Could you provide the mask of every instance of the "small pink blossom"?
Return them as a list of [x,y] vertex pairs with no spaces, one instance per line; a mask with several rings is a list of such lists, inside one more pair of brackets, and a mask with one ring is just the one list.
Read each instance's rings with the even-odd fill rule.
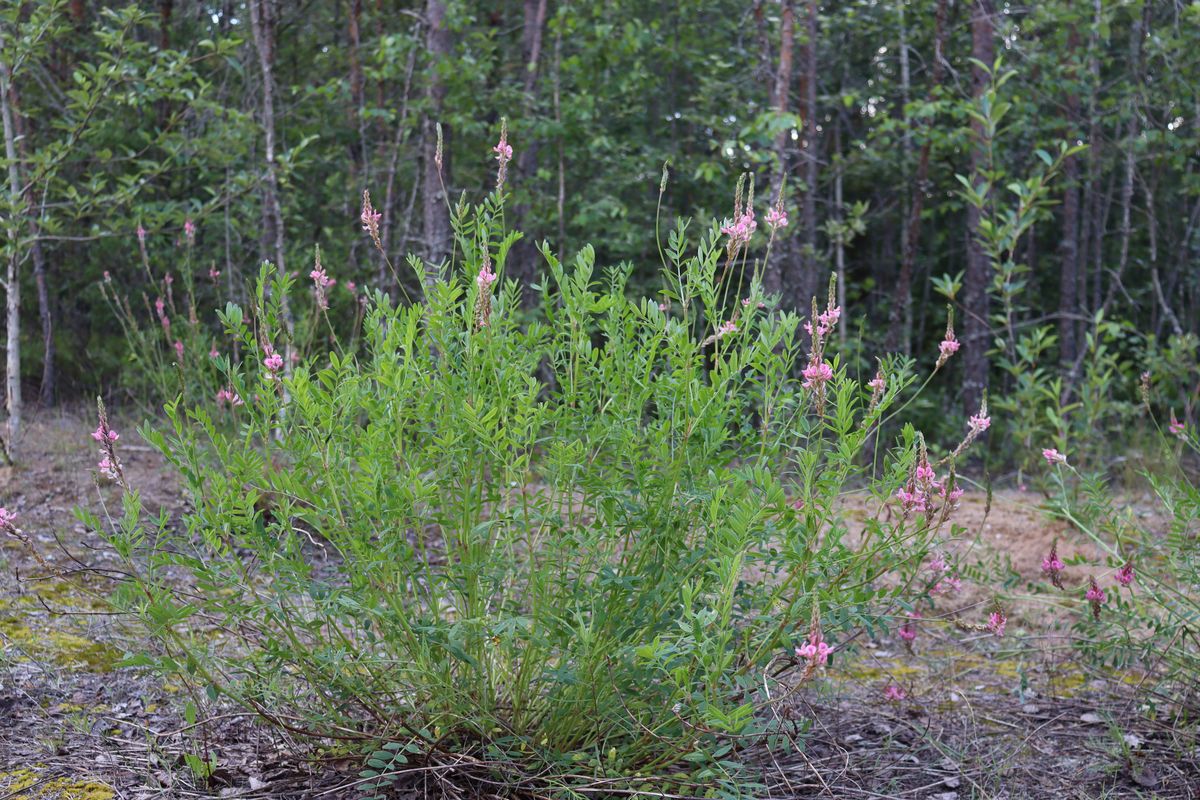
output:
[[764,218],[767,225],[774,231],[788,226],[789,222],[787,212],[778,206],[768,210]]
[[1049,465],[1061,464],[1065,465],[1067,461],[1066,456],[1053,448],[1047,448],[1042,451],[1043,456]]
[[107,269],[103,273],[103,278],[106,283],[111,283],[112,278],[110,273]]
[[209,269],[208,274],[211,280],[216,281],[219,277],[221,275],[221,271],[214,268]]
[[940,553],[935,553],[929,560],[926,567],[933,574],[938,575],[948,571],[949,567],[945,559],[944,555]]
[[144,227],[139,223],[136,232],[139,243],[144,244],[145,242],[147,233]]
[[1178,421],[1172,413],[1172,415],[1168,427],[1169,432],[1173,435],[1181,439],[1187,439],[1187,428],[1186,423]]
[[969,429],[974,433],[981,433],[989,428],[991,423],[990,416],[980,413],[969,418]]
[[14,528],[17,514],[4,507],[0,507],[0,528],[7,529]]
[[729,320],[722,323],[719,327],[716,335],[718,339],[737,332],[738,329],[735,320]]
[[184,343],[180,340],[176,340],[173,345],[177,356],[177,360],[182,361],[184,353]]
[[903,701],[906,697],[906,691],[901,687],[890,683],[884,690],[883,696],[886,701],[897,702]]
[[801,498],[796,498],[791,504],[792,508],[797,511],[803,511],[806,505],[805,501]]
[[757,228],[757,224],[753,211],[748,209],[729,224],[721,227],[720,232],[730,238],[729,247],[734,251],[749,242]]
[[993,611],[989,616],[986,628],[997,637],[1003,637],[1007,622],[1007,618],[1003,611]]
[[749,308],[752,302],[751,298],[747,297],[741,300],[742,307]]
[[190,217],[185,220],[184,229],[185,236],[188,246],[193,246],[195,242],[195,238],[197,229]]
[[822,361],[820,364],[810,364],[803,370],[802,374],[804,378],[803,387],[810,389],[816,388],[833,379],[834,375],[831,365],[827,362]]
[[315,286],[321,288],[325,288],[334,284],[334,280],[329,277],[323,268],[318,268],[313,270],[309,273],[309,277],[313,280]]
[[937,596],[952,596],[961,592],[962,588],[962,579],[956,576],[949,576],[937,582],[930,590],[930,594]]
[[898,630],[899,637],[905,642],[910,643],[916,638],[917,632],[915,625],[915,620],[919,617],[913,612],[908,612],[907,617]]
[[266,344],[263,349],[265,357],[262,364],[272,373],[277,373],[284,365],[284,359],[270,344]]
[[897,491],[896,496],[901,502],[905,515],[916,509],[925,507],[926,499],[924,492],[920,489],[909,487],[902,487]]
[[498,142],[492,149],[496,156],[498,162],[497,185],[497,192],[503,192],[506,180],[508,163],[512,160],[514,151],[507,139],[507,120],[502,118],[501,134]]
[[99,472],[108,479],[116,481],[120,479],[120,474],[115,463],[111,457],[107,455],[103,455],[97,466]]
[[239,407],[245,404],[238,394],[228,387],[217,391],[216,399],[218,407],[223,407],[227,402],[231,407]]
[[1104,603],[1106,599],[1106,595],[1103,589],[1094,583],[1093,583],[1086,592],[1085,596],[1088,601],[1095,603]]
[[666,312],[668,309],[668,305],[664,302],[659,302],[658,305],[658,309],[662,312]]
[[933,468],[927,462],[918,464],[914,472],[915,479],[921,483],[930,484],[934,482],[936,474]]
[[[833,306],[817,315],[816,335],[822,338],[826,337],[833,330],[840,318],[841,314],[841,307]],[[804,324],[805,331],[811,336],[815,333],[811,321]]]
[[823,641],[819,632],[815,631],[810,636],[809,641],[802,645],[796,648],[796,655],[818,665],[823,665],[827,663],[829,655],[833,652],[833,648]]
[[954,354],[960,349],[960,342],[954,338],[947,338],[939,343],[939,351],[940,355],[943,359],[947,359]]
[[220,354],[215,346],[209,351],[209,357],[213,359],[219,358]]
[[106,428],[104,425],[99,425],[97,429],[90,434],[95,441],[102,442],[106,441],[114,442],[119,440],[119,434],[114,430]]
[[1116,572],[1116,581],[1122,586],[1130,586],[1134,580],[1135,576],[1132,561],[1128,561]]
[[491,271],[490,264],[486,262],[481,268],[476,278],[477,285],[480,291],[487,291],[497,279],[497,275]]
[[882,372],[878,372],[874,378],[867,383],[868,388],[870,388],[874,394],[882,394],[886,388],[886,382]]
[[352,293],[355,293],[357,289],[357,284],[353,281],[348,281],[344,284],[346,289]]

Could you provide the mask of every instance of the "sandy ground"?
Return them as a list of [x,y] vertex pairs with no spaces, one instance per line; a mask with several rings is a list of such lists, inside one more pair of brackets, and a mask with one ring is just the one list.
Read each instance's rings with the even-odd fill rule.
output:
[[[1148,718],[1135,691],[1139,672],[1100,673],[1077,662],[1065,639],[1071,611],[1040,593],[1040,562],[1056,538],[1062,558],[1097,555],[1086,539],[1040,515],[1035,493],[998,492],[985,519],[984,498],[968,494],[954,520],[966,530],[945,548],[965,581],[960,595],[938,599],[910,647],[893,637],[867,643],[855,653],[837,654],[825,673],[776,710],[782,721],[808,733],[803,752],[777,756],[762,748],[742,755],[763,770],[763,797],[912,798],[1200,798],[1200,753],[1196,728]],[[115,566],[100,537],[73,517],[74,506],[119,502],[116,489],[93,484],[94,449],[86,416],[43,413],[28,425],[25,466],[0,470],[0,503],[19,514],[19,524],[51,566],[41,566],[23,543],[0,540],[0,794],[0,800],[113,800],[117,798],[233,797],[355,797],[345,786],[359,765],[336,754],[315,762],[297,743],[229,710],[189,726],[181,714],[187,691],[116,663],[137,646],[136,633],[106,610],[106,586],[90,570]],[[119,421],[127,473],[150,511],[186,512],[171,474],[148,448],[138,446],[132,424]],[[1001,583],[1010,620],[1004,639],[956,628],[950,619],[982,621]],[[417,780],[397,796],[486,796],[447,770],[437,784]],[[188,767],[187,755],[215,754],[219,768],[206,784]],[[882,695],[888,684],[903,688],[906,699],[888,702]],[[1086,577],[1072,574],[1068,589]]]

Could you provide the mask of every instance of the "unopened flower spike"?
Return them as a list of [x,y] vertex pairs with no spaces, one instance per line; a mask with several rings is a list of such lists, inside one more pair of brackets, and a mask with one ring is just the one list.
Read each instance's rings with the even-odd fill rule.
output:
[[363,231],[368,233],[378,251],[383,252],[383,248],[380,237],[379,224],[383,214],[374,209],[368,190],[364,189],[362,197],[362,208],[360,216]]
[[1049,553],[1043,560],[1042,565],[1042,571],[1048,575],[1053,585],[1060,589],[1064,589],[1061,577],[1061,573],[1066,566],[1059,557],[1057,551],[1057,538],[1052,543]]
[[953,325],[954,321],[954,313],[953,306],[948,304],[947,307],[947,324],[944,338],[939,345],[939,356],[934,369],[940,369],[960,347],[960,343],[956,338]]

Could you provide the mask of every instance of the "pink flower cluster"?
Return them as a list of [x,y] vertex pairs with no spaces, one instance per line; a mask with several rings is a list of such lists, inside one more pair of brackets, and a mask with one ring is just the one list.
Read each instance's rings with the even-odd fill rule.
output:
[[883,695],[885,700],[893,702],[898,702],[904,700],[906,697],[906,691],[900,686],[893,684],[888,684],[885,688]]
[[915,621],[919,617],[913,612],[907,612],[907,619],[903,622],[898,631],[898,634],[903,641],[910,644],[916,637],[917,633]]
[[1101,607],[1106,601],[1106,594],[1097,582],[1094,576],[1089,576],[1089,587],[1085,593],[1085,597],[1090,604],[1094,619],[1099,619],[1101,611]]
[[1128,561],[1116,572],[1116,581],[1122,586],[1128,587],[1133,583],[1135,575],[1132,561]]
[[730,240],[729,245],[730,250],[735,252],[748,243],[757,228],[757,224],[753,210],[748,208],[745,212],[739,215],[729,224],[721,227],[720,232],[724,235],[728,236]]
[[497,144],[492,148],[498,162],[497,185],[497,192],[502,194],[506,180],[508,163],[512,160],[514,151],[507,139],[507,120],[502,118],[502,124],[500,138]]
[[1004,635],[1007,622],[1007,618],[1002,610],[996,610],[991,613],[986,626],[987,630],[997,637],[1003,637]]
[[0,507],[0,529],[9,530],[15,528],[15,522],[18,515],[14,512],[10,511],[4,507]]
[[922,445],[917,464],[906,485],[901,487],[895,495],[901,501],[902,510],[906,516],[915,511],[929,516],[933,515],[937,507],[935,499],[940,497],[948,511],[956,510],[965,490],[956,485],[947,492],[947,483],[938,480],[935,470],[928,462]]
[[379,224],[382,218],[382,213],[375,210],[372,204],[369,191],[364,189],[360,217],[363,231],[369,234],[375,247],[382,253],[383,247],[380,237]]
[[953,308],[951,305],[948,309],[947,324],[943,340],[939,344],[939,356],[934,369],[939,369],[960,349],[960,344],[955,335],[953,324]]
[[100,460],[97,465],[99,472],[108,479],[124,484],[124,478],[122,465],[115,451],[114,445],[120,438],[118,433],[110,427],[102,401],[98,401],[98,413],[99,423],[97,429],[91,433],[91,437],[100,444]]
[[819,363],[811,363],[801,372],[804,379],[803,387],[807,389],[817,389],[822,388],[824,384],[833,379],[834,375],[832,367],[826,360]]
[[190,217],[185,220],[184,227],[185,238],[186,242],[189,247],[194,246],[197,228]]
[[1174,414],[1172,414],[1168,427],[1169,432],[1173,435],[1181,439],[1186,440],[1187,436],[1187,427],[1185,423],[1181,422],[1175,418]]
[[731,319],[724,322],[719,326],[716,334],[716,338],[719,339],[731,334],[736,333],[738,329],[736,321]]
[[1052,448],[1047,448],[1042,450],[1042,455],[1049,465],[1063,464],[1064,466],[1067,462],[1067,459],[1065,455],[1061,453],[1056,449]]
[[230,388],[219,389],[216,395],[216,402],[219,408],[223,408],[227,402],[231,409],[245,405],[240,396]]
[[1063,588],[1061,577],[1061,573],[1065,567],[1064,563],[1059,557],[1057,553],[1057,542],[1053,541],[1049,554],[1043,559],[1041,567],[1043,572],[1048,575],[1053,585],[1061,589]]
[[805,644],[797,647],[795,651],[797,657],[806,659],[811,665],[825,665],[833,649],[823,640],[819,630],[814,630]]
[[262,363],[271,374],[278,373],[284,365],[284,359],[273,347],[269,342],[263,345],[264,358]]
[[154,306],[161,325],[164,331],[169,333],[170,327],[170,320],[166,313],[166,303],[161,296],[156,298]]
[[318,261],[316,267],[308,274],[314,285],[314,290],[318,307],[323,310],[328,309],[329,305],[326,290],[335,284],[336,280],[329,277]]
[[[824,311],[817,315],[815,335],[823,338],[828,336],[833,330],[840,318],[842,311],[840,307],[836,306],[831,306]],[[814,327],[811,321],[803,323],[806,331],[810,336],[814,336]]]
[[779,205],[767,210],[764,220],[766,224],[773,231],[788,227],[789,222],[787,212]]

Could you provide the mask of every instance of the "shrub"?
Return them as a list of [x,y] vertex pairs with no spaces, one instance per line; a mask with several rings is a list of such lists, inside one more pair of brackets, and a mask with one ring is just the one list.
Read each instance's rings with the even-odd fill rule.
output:
[[[148,423],[141,434],[178,469],[193,507],[179,526],[143,519],[136,488],[125,495],[124,518],[108,525],[110,541],[131,574],[115,601],[143,621],[161,648],[133,659],[256,712],[271,722],[312,736],[387,745],[367,758],[366,787],[381,786],[404,762],[450,750],[523,785],[568,786],[600,776],[620,777],[614,788],[643,785],[636,776],[684,775],[707,788],[747,782],[737,754],[752,739],[785,747],[797,731],[784,715],[764,713],[861,635],[878,633],[937,580],[921,564],[945,533],[959,494],[952,461],[987,424],[976,421],[939,481],[920,435],[906,426],[894,451],[879,453],[878,431],[913,378],[910,361],[889,358],[865,387],[825,347],[842,311],[831,299],[801,336],[799,315],[775,310],[749,263],[740,198],[736,224],[689,237],[689,224],[678,223],[665,246],[662,298],[630,298],[625,265],[598,271],[586,246],[568,267],[543,245],[548,274],[534,314],[518,314],[520,286],[499,279],[517,234],[503,230],[499,194],[474,209],[461,204],[453,213],[457,259],[427,281],[423,303],[397,306],[377,291],[367,306],[361,342],[286,367],[280,353],[291,350],[282,304],[295,287],[264,266],[249,310],[229,303],[219,316],[229,341],[217,359],[222,397],[184,387],[166,405],[167,431]],[[848,524],[845,497],[853,491],[869,511],[860,523]]]
[[[1157,515],[1139,514],[1116,494],[1105,478],[1081,473],[1067,462],[1055,466],[1053,478],[1057,491],[1048,504],[1049,513],[1065,520],[1092,540],[1104,554],[1104,562],[1085,566],[1089,572],[1072,592],[1078,611],[1074,644],[1092,662],[1117,668],[1138,667],[1145,672],[1138,685],[1151,705],[1182,701],[1194,703],[1200,674],[1200,645],[1194,632],[1200,619],[1200,559],[1200,487],[1185,466],[1184,456],[1200,453],[1194,429],[1173,419],[1167,430],[1158,433],[1166,455],[1159,470],[1142,472],[1159,506]],[[1144,378],[1144,400],[1149,410],[1149,373]]]

